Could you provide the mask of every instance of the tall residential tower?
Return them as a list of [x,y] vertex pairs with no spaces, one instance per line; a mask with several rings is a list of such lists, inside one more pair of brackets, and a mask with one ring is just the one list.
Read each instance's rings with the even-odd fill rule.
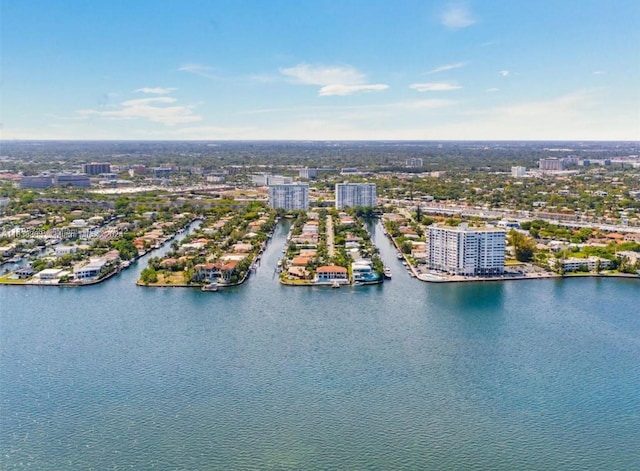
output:
[[307,183],[297,183],[293,184],[285,184],[269,185],[269,206],[275,209],[296,210],[309,209],[309,201],[308,197],[309,191],[309,187]]
[[502,274],[504,272],[506,232],[502,229],[485,227],[481,228],[471,228],[464,222],[456,227],[434,225],[426,227],[426,234],[427,268],[448,273],[454,275],[477,276]]
[[376,185],[372,183],[348,183],[339,183],[335,185],[335,205],[336,209],[343,209],[346,207],[372,207],[376,206]]

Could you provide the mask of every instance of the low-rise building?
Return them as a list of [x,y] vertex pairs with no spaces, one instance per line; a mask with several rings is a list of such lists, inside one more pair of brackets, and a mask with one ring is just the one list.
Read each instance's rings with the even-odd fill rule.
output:
[[563,271],[567,272],[580,271],[595,271],[599,269],[608,269],[611,265],[611,261],[606,259],[595,256],[593,256],[586,258],[576,258],[558,259],[555,263],[556,268],[561,266]]
[[22,189],[35,189],[48,188],[53,186],[53,178],[49,175],[40,175],[36,176],[23,176],[20,180],[19,187]]
[[90,187],[91,183],[89,177],[85,174],[56,174],[54,177],[54,184],[58,186],[64,186],[81,187],[85,188]]

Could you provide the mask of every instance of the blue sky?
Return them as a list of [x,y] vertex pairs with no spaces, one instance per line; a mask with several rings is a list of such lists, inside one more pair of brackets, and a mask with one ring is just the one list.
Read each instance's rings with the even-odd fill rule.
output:
[[635,0],[442,1],[318,0],[155,0],[151,1],[3,0],[1,8],[1,130],[3,139],[429,139],[522,139],[639,140],[640,133],[640,3]]

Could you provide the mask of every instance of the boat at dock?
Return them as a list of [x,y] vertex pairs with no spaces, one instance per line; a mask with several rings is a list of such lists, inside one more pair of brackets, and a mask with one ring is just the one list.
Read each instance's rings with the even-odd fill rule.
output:
[[397,253],[397,258],[400,260],[402,260],[404,257],[402,253],[400,252]]
[[331,283],[331,288],[340,288],[340,283],[337,281],[333,281],[332,285]]
[[383,270],[384,277],[387,279],[391,279],[392,277],[392,273],[390,268],[386,266],[385,266]]
[[218,291],[218,284],[214,282],[213,283],[209,283],[202,286],[201,290],[207,292],[213,292]]

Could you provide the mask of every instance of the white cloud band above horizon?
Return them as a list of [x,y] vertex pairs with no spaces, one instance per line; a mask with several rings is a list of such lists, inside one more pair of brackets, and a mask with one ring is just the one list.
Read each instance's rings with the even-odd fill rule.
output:
[[389,88],[388,84],[372,84],[366,83],[366,76],[351,66],[331,66],[313,65],[301,63],[293,67],[279,69],[280,73],[292,81],[293,83],[307,85],[316,85],[321,87],[318,92],[318,96],[343,96],[361,92],[381,91]]
[[431,82],[429,83],[416,83],[409,85],[409,89],[410,88],[419,92],[430,92],[451,91],[463,88],[455,83],[447,82]]
[[83,109],[75,111],[78,115],[87,117],[94,116],[117,120],[123,120],[144,119],[169,126],[173,126],[179,124],[190,123],[200,121],[204,118],[193,113],[193,106],[176,105],[170,106],[162,106],[175,103],[177,99],[172,97],[164,96],[157,97],[134,99],[124,101],[119,104],[119,109],[106,111],[90,109]]
[[139,93],[151,94],[160,95],[165,95],[170,93],[176,90],[176,88],[158,87],[143,87],[138,89],[134,90],[134,92]]

